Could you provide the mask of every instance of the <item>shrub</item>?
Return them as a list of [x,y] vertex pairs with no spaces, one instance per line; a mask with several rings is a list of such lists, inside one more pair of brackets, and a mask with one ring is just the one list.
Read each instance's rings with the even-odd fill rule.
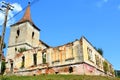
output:
[[28,49],[24,48],[21,48],[17,51],[21,53],[22,52],[26,51]]
[[109,71],[108,64],[105,60],[103,63],[103,68],[105,73],[107,73]]
[[1,71],[2,73],[3,74],[6,68],[5,63],[5,61],[2,61]]

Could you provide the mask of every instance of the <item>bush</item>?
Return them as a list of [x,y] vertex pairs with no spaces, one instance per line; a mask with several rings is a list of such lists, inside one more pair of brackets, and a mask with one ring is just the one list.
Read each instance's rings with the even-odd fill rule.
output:
[[17,51],[21,53],[27,50],[26,48],[21,48]]
[[5,63],[5,61],[2,61],[1,71],[2,69],[1,73],[2,71],[2,75],[3,74],[6,68]]
[[109,71],[108,64],[105,60],[103,63],[103,68],[105,73],[107,73]]

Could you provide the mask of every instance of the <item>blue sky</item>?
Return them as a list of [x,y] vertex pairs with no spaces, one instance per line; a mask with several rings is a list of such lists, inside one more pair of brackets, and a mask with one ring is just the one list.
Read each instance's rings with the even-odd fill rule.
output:
[[[32,19],[36,26],[38,26],[41,30],[40,39],[51,46],[55,46],[62,45],[66,43],[74,41],[75,39],[79,39],[82,37],[80,36],[85,36],[94,46],[98,48],[102,48],[104,52],[104,57],[113,65],[115,69],[120,69],[119,57],[120,55],[119,53],[120,47],[119,48],[120,42],[120,36],[119,38],[120,30],[120,0],[36,0],[36,2],[31,7],[31,11]],[[4,1],[9,2],[12,4],[18,3],[15,9],[17,11],[10,12],[11,15],[9,16],[12,16],[18,12],[22,9],[26,6],[27,6],[28,1],[33,2],[31,1],[35,1],[35,0],[6,0]],[[12,21],[8,22],[11,24],[12,24],[19,20],[23,15],[24,11],[22,11],[22,12],[12,19]],[[6,32],[6,36],[5,40],[6,44],[8,42],[9,32],[10,28],[9,29],[9,23],[8,26]],[[1,32],[1,26],[0,28],[0,34]]]

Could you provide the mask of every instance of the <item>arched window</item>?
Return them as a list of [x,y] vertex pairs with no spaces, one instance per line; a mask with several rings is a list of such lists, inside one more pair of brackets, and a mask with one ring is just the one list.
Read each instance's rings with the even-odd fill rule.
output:
[[25,56],[23,56],[22,59],[21,68],[24,68],[25,62]]
[[32,39],[34,36],[34,32],[32,32]]
[[18,37],[20,34],[20,30],[18,28],[17,33]]
[[87,47],[88,59],[88,60],[93,61],[93,55],[94,57],[92,50],[88,47]]
[[73,67],[70,66],[69,69],[69,73],[72,73],[73,71]]
[[15,51],[17,51],[17,48],[15,48]]
[[34,65],[37,65],[37,54],[33,54],[33,59],[34,63],[33,61]]
[[10,71],[13,72],[13,62],[9,64],[11,65]]
[[43,52],[42,55],[42,61],[44,65],[46,62],[46,53]]

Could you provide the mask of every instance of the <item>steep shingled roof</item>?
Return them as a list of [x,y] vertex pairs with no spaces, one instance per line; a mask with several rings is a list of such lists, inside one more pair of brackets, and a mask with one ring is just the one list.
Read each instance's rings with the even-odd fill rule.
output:
[[33,22],[31,17],[30,8],[30,2],[27,7],[23,17],[16,23],[12,25],[10,26],[12,26],[26,22],[30,22],[31,25],[35,28],[40,31],[40,30]]
[[33,23],[31,17],[30,8],[30,4],[28,4],[27,8],[24,14],[24,15],[20,21],[18,21],[18,23],[26,21],[31,21],[29,22]]

